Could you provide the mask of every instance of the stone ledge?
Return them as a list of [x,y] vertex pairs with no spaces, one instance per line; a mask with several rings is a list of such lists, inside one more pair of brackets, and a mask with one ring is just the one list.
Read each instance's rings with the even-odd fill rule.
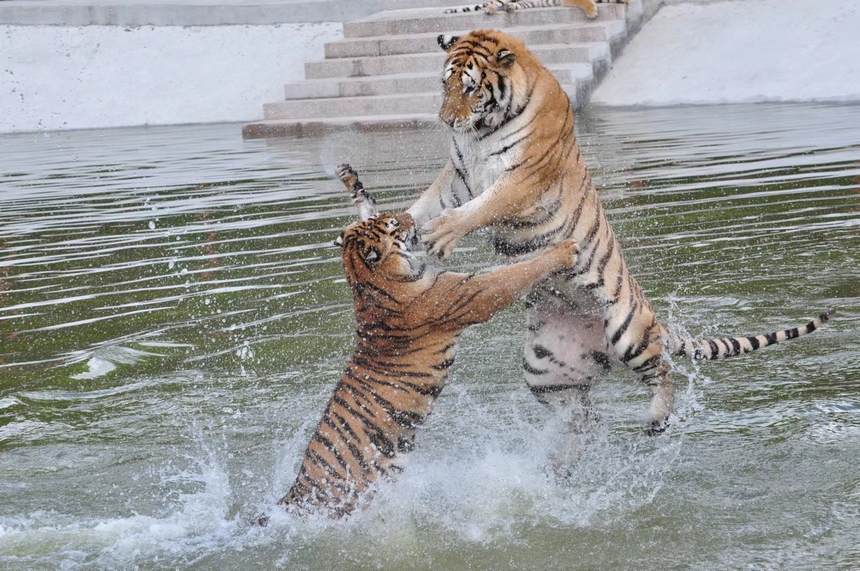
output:
[[190,0],[0,0],[0,25],[49,25],[79,27],[92,25],[141,26],[206,26],[229,25],[272,25],[282,23],[343,22],[364,17],[377,12],[396,8],[434,5],[449,6],[452,0]]
[[244,125],[242,129],[243,139],[255,139],[289,137],[297,137],[320,136],[335,132],[351,131],[360,132],[385,132],[421,129],[428,129],[440,123],[436,115],[409,115],[407,116],[348,117],[322,120],[317,119],[305,120],[298,119],[290,120],[273,120],[256,122]]

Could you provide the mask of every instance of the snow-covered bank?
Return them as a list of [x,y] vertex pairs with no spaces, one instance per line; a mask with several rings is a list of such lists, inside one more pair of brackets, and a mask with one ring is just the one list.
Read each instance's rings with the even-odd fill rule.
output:
[[263,103],[283,99],[283,83],[304,79],[303,61],[323,58],[323,43],[339,38],[342,28],[340,23],[247,25],[198,27],[46,26],[0,26],[0,132],[24,131],[257,120],[261,117]]
[[735,0],[702,4],[681,4],[664,6],[627,46],[591,99],[591,103],[621,106],[727,103],[775,101],[860,101],[860,3],[856,0]]

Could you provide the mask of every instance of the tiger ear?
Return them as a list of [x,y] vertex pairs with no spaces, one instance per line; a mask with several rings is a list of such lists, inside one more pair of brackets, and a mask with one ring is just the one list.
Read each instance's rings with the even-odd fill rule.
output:
[[333,244],[338,247],[342,248],[343,247],[344,239],[344,232],[341,232],[339,236],[334,240]]
[[454,44],[460,39],[459,36],[444,35],[440,35],[436,38],[438,43],[441,48],[446,51],[449,51]]
[[502,67],[506,68],[510,68],[516,62],[517,58],[516,54],[506,49],[501,49],[496,55],[496,62]]

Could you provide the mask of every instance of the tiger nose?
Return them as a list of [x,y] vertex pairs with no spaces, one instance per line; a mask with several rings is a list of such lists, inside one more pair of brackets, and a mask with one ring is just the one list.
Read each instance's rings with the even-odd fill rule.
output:
[[[461,116],[465,115],[467,106],[456,93],[454,88],[450,87],[446,90],[444,98],[439,111],[439,116],[442,121],[449,126],[453,127]],[[459,85],[458,81],[453,83]]]
[[452,109],[449,109],[450,106],[448,106],[443,103],[443,105],[439,112],[439,116],[442,121],[449,126],[453,127],[456,120],[456,113],[454,113]]

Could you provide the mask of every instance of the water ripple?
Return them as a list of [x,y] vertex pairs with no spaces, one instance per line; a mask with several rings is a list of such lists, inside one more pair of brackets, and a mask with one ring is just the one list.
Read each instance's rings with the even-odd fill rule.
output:
[[[521,380],[522,307],[517,306],[465,334],[452,379],[421,435],[413,466],[364,513],[347,525],[276,518],[272,531],[248,530],[241,522],[271,506],[291,480],[314,424],[353,345],[352,303],[332,241],[354,212],[332,170],[341,161],[353,163],[385,208],[401,209],[431,182],[448,149],[441,133],[340,134],[318,139],[242,141],[236,124],[1,136],[0,141],[0,519],[0,566],[11,569],[250,568],[403,568],[541,568],[654,568],[698,554],[692,569],[755,568],[785,552],[796,569],[818,569],[816,554],[827,552],[838,565],[857,555],[860,329],[860,106],[754,105],[673,109],[589,110],[578,116],[579,138],[630,267],[670,327],[690,334],[751,333],[791,326],[833,306],[838,318],[812,337],[741,360],[675,365],[679,424],[665,436],[648,440],[639,429],[647,392],[619,371],[593,390],[600,425],[566,480],[548,472],[564,424],[536,404]],[[483,233],[466,239],[448,267],[476,272],[496,263]]]

